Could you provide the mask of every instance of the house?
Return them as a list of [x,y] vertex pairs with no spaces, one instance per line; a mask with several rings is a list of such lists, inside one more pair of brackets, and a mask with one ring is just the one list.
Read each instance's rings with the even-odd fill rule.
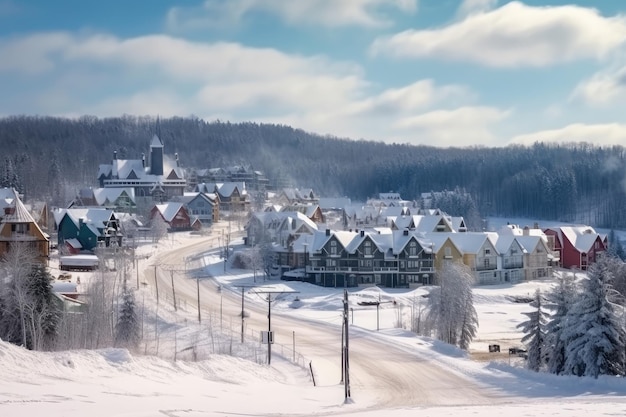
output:
[[305,205],[301,204],[297,204],[293,205],[283,206],[280,211],[283,212],[299,212],[303,214],[312,221],[319,224],[325,222],[324,216],[321,209],[319,205],[313,204],[309,204]]
[[69,209],[57,209],[53,211],[57,233],[58,246],[70,252],[89,251],[93,251],[99,246],[109,247],[112,246],[122,246],[123,236],[119,221],[117,216],[113,210],[104,208],[71,208]]
[[152,200],[162,202],[174,196],[182,196],[187,185],[184,171],[180,166],[177,153],[172,157],[164,154],[164,144],[158,136],[154,135],[151,140],[148,161],[143,154],[141,159],[118,159],[117,152],[113,153],[113,161],[109,164],[101,164],[97,176],[101,188],[133,188],[135,197],[140,198],[150,197]]
[[211,194],[215,194],[219,203],[220,211],[235,212],[247,212],[250,203],[248,194],[245,183],[241,182],[227,182],[223,183],[199,183],[193,191],[196,192]]
[[98,206],[110,208],[120,212],[133,212],[136,208],[135,188],[131,187],[125,187],[123,188],[99,188],[93,189],[94,200]]
[[383,230],[335,231],[327,230],[313,234],[307,254],[308,260],[306,274],[310,281],[322,286],[367,286],[408,287],[432,283],[434,271],[431,244],[418,233],[406,230],[402,231]]
[[500,270],[498,268],[498,261],[499,255],[494,244],[487,233],[469,233],[449,233],[448,236],[454,247],[458,249],[462,258],[462,263],[466,265],[470,268],[474,275],[476,283],[481,285],[492,284],[496,284],[501,282]]
[[38,257],[41,262],[46,261],[49,256],[49,239],[47,234],[43,232],[39,225],[28,211],[15,191],[11,206],[4,206],[2,220],[0,223],[0,258],[8,253],[13,245],[20,243],[28,245]]
[[297,188],[282,188],[273,198],[273,204],[277,204],[283,206],[298,204],[319,204],[319,197],[314,193],[312,189],[301,190]]
[[608,249],[608,239],[607,235],[597,233],[591,226],[562,226],[543,229],[543,231],[548,238],[548,245],[549,249],[557,252],[560,266],[564,268],[573,268],[585,270],[593,263],[597,260],[599,255]]
[[191,230],[191,219],[182,202],[166,202],[168,203],[158,204],[152,208],[150,217],[152,221],[157,216],[161,217],[167,224],[170,231],[174,231]]
[[[449,216],[441,214],[437,215],[421,215],[403,216],[389,217],[390,227],[395,230],[403,230],[405,229],[414,230],[427,233],[440,232],[456,232],[458,231]],[[460,227],[466,230],[465,226],[463,221],[456,220],[455,222]]]
[[216,194],[212,193],[194,192],[185,192],[183,196],[176,198],[176,201],[182,202],[186,209],[189,215],[196,218],[200,221],[202,226],[206,227],[218,221],[219,221],[219,199]]
[[286,248],[300,235],[305,234],[310,234],[319,229],[317,224],[300,212],[279,212],[268,211],[253,213],[245,227],[246,232],[245,243],[250,246],[256,245],[262,242],[268,242],[277,243]]

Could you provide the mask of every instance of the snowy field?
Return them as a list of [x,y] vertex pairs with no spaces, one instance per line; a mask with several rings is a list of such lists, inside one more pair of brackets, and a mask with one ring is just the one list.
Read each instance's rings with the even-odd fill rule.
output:
[[[514,285],[476,287],[474,293],[480,328],[468,354],[430,339],[417,337],[399,325],[406,327],[412,312],[421,300],[424,289],[411,290],[368,288],[350,290],[352,328],[393,345],[401,344],[426,354],[435,361],[471,380],[497,387],[511,400],[504,404],[443,407],[422,407],[410,409],[367,410],[372,404],[353,390],[351,402],[344,403],[343,384],[312,387],[310,374],[305,367],[295,365],[276,348],[271,367],[263,364],[263,360],[249,360],[227,355],[212,354],[200,361],[177,360],[114,349],[41,353],[28,351],[0,341],[0,416],[12,417],[109,416],[184,416],[285,415],[416,416],[465,416],[505,414],[509,417],[526,416],[609,416],[626,415],[626,382],[623,378],[603,377],[597,379],[562,377],[525,371],[522,358],[508,356],[508,346],[520,346],[521,333],[514,327],[526,318],[521,313],[529,310],[528,304],[512,302],[513,297],[532,295],[538,286],[547,291],[553,281],[538,281]],[[246,284],[297,291],[297,295],[290,294],[273,304],[274,313],[325,321],[339,319],[342,303],[342,289],[325,288],[294,282],[263,282],[257,271],[256,284],[252,271],[228,269],[224,273],[224,264],[216,252],[207,251],[201,259],[207,271],[215,275],[223,287]],[[200,236],[181,234],[156,246],[146,244],[139,252],[151,257],[139,262],[140,270],[148,269],[158,258],[172,249],[197,242]],[[196,313],[192,306],[183,306],[176,311],[162,302],[158,312],[160,325],[188,323],[192,328]],[[154,314],[154,291],[148,286],[141,285],[138,295],[149,314]],[[396,301],[382,304],[379,309],[357,305],[359,300]],[[502,354],[488,354],[488,344],[501,343]],[[260,298],[246,293],[246,303],[265,303]],[[86,285],[92,273],[72,274],[81,276],[81,286]],[[59,275],[52,261],[51,273]],[[260,345],[258,354],[262,355],[264,347]]]

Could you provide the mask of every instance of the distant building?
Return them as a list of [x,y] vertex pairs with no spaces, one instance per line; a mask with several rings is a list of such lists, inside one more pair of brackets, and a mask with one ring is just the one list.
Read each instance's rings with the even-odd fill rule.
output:
[[133,188],[135,197],[152,197],[153,201],[163,202],[174,196],[183,196],[187,184],[184,171],[180,166],[177,153],[173,158],[164,154],[164,145],[158,136],[154,135],[151,141],[148,162],[144,156],[140,159],[118,159],[115,151],[111,164],[102,164],[99,169],[98,180],[101,188]]
[[47,260],[49,253],[49,240],[48,235],[44,233],[33,217],[28,211],[16,192],[15,196],[12,202],[12,206],[7,206],[3,208],[2,219],[0,223],[0,258],[10,251],[12,245],[20,243],[27,244],[38,256],[41,261]]

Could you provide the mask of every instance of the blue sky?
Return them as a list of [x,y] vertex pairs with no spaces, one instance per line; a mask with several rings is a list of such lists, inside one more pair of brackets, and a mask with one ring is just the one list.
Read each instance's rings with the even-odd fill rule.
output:
[[87,114],[102,117],[123,115],[197,116],[207,120],[253,121],[285,124],[322,134],[395,143],[426,144],[438,146],[500,146],[546,142],[587,142],[606,145],[626,143],[626,122],[623,109],[626,102],[626,2],[610,0],[585,1],[425,0],[231,0],[130,2],[115,0],[105,2],[0,0],[0,115],[31,114],[75,117]]

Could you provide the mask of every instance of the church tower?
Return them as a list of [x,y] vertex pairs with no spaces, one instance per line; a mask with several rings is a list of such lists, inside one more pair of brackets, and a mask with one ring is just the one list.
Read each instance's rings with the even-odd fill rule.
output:
[[163,161],[164,157],[163,150],[163,144],[158,136],[155,134],[152,139],[150,145],[150,174],[155,175],[163,175]]

